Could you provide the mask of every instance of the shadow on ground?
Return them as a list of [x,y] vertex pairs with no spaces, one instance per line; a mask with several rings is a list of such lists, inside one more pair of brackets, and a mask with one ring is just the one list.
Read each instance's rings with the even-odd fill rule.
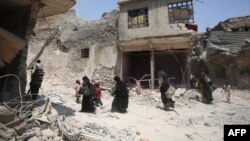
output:
[[71,108],[68,107],[64,105],[55,103],[52,102],[51,105],[52,103],[52,107],[56,109],[58,113],[59,117],[61,115],[67,116],[65,117],[74,116],[76,111]]

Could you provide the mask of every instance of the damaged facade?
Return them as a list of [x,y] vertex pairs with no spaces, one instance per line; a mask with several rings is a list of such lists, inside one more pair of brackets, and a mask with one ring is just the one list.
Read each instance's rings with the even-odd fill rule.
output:
[[[39,1],[35,0],[0,0],[0,16],[1,20],[0,25],[0,76],[9,74],[13,74],[20,78],[21,91],[22,95],[25,91],[26,81],[26,64],[28,45],[28,40],[33,31],[33,28],[35,25],[37,17],[41,17],[56,14],[63,12],[67,10],[75,4],[75,0],[66,0],[60,1],[56,0],[43,0]],[[19,96],[19,89],[18,91],[19,84],[18,80],[14,77],[6,77],[0,79],[0,101],[7,101],[15,97]],[[42,11],[46,9],[47,12]]]
[[[0,54],[0,75],[13,74],[17,75],[20,79],[21,88],[21,92],[24,93],[26,84],[26,67],[27,51],[28,45],[27,47],[29,37],[32,33],[33,28],[36,22],[37,16],[39,17],[56,14],[67,10],[75,4],[75,0],[64,0],[61,4],[55,3],[55,1],[48,0],[40,1],[33,1],[29,0],[15,1],[11,0],[11,1],[4,0],[0,2],[1,25],[0,31],[1,39],[0,45],[1,49]],[[19,83],[16,78],[12,77],[0,79],[0,101],[4,100],[8,100],[13,98],[19,95],[18,88]],[[43,12],[44,8],[45,8],[47,12]]]
[[117,52],[117,40],[118,32],[117,28],[118,14],[118,10],[113,10],[112,12],[104,14],[101,19],[94,21],[83,21],[78,17],[73,9],[65,13],[58,15],[38,19],[34,32],[35,33],[31,38],[29,44],[29,54],[27,62],[29,64],[40,50],[43,45],[51,34],[58,28],[58,32],[50,43],[45,49],[43,53],[40,57],[44,66],[45,72],[45,78],[44,83],[49,82],[54,78],[60,78],[61,82],[58,83],[65,83],[65,86],[71,86],[75,82],[75,78],[81,80],[84,75],[86,75],[97,82],[100,82],[102,86],[107,86],[112,85],[111,81],[116,72],[117,60],[118,53]]
[[159,72],[164,70],[171,79],[171,76],[176,84],[184,84],[187,82],[189,74],[189,69],[188,63],[189,53],[196,39],[196,36],[194,30],[197,30],[197,26],[194,24],[193,7],[192,0],[121,0],[118,2],[120,9],[119,26],[119,40],[118,47],[120,51],[119,61],[120,75],[126,81],[131,77],[139,79],[145,74],[149,74],[150,76],[148,80],[147,85],[150,83],[151,89],[158,85]]
[[199,77],[199,73],[203,71],[207,72],[211,76],[215,83],[219,85],[223,84],[225,81],[229,81],[233,85],[239,88],[249,88],[250,82],[250,67],[249,69],[250,64],[249,60],[250,32],[249,33],[250,25],[250,16],[231,18],[223,22],[221,22],[211,30],[206,32],[202,37],[199,45],[193,49],[195,53],[193,56],[191,65],[192,67],[192,73],[197,77]]
[[93,80],[100,82],[103,87],[112,87],[113,75],[120,75],[126,83],[131,76],[139,80],[145,73],[151,75],[145,84],[147,88],[151,82],[153,87],[158,85],[158,73],[163,70],[167,72],[169,76],[174,78],[176,84],[184,84],[188,79],[189,70],[188,61],[189,52],[196,38],[194,30],[197,30],[197,26],[194,24],[193,9],[192,1],[183,0],[167,1],[159,1],[145,0],[135,1],[118,1],[120,11],[114,9],[112,12],[103,14],[103,16],[100,20],[92,21],[82,21],[76,16],[74,11],[72,10],[64,14],[39,19],[35,29],[35,36],[32,36],[30,44],[28,63],[32,60],[39,50],[39,47],[59,24],[59,31],[55,38],[45,50],[41,58],[44,63],[47,78],[60,77],[62,81],[68,84],[74,82],[76,78],[81,79],[85,74]]
[[[26,118],[31,116],[30,109],[34,108],[33,105],[34,103],[26,107],[28,102],[24,102],[25,98],[26,79],[26,68],[26,62],[28,54],[28,42],[31,34],[33,34],[33,29],[36,23],[37,17],[42,17],[60,13],[66,11],[70,8],[75,4],[75,0],[7,0],[1,0],[0,3],[0,71],[0,140],[28,140],[26,139],[17,139],[16,136],[20,136],[25,132],[28,127],[27,123],[23,121]],[[42,11],[46,8],[46,12]]]
[[[35,1],[25,0],[18,1],[10,0],[12,1],[6,0],[2,0],[0,3],[0,16],[1,20],[0,25],[0,76],[8,74],[15,74],[20,78],[22,91],[23,93],[26,83],[26,66],[27,48],[27,44],[28,38],[31,33],[36,20],[36,14],[39,9],[39,3]],[[19,86],[18,80],[14,77],[10,77],[6,78],[0,78],[0,101],[9,100],[19,95],[18,88],[18,84]]]

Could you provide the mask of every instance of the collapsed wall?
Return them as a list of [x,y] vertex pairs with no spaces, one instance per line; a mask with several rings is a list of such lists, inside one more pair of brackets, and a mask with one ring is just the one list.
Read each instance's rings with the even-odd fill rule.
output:
[[216,84],[221,85],[226,81],[230,81],[230,84],[242,89],[249,89],[250,83],[250,67],[249,69],[250,64],[249,60],[250,60],[249,54],[250,50],[250,34],[249,30],[250,26],[250,15],[245,17],[241,17],[229,19],[223,22],[220,22],[215,28],[211,30],[206,32],[205,34],[200,37],[200,43],[195,47],[193,49],[194,54],[193,54],[191,63],[192,69],[192,73],[198,77],[201,72],[207,72]]
[[[0,16],[1,20],[0,25],[0,77],[1,75],[0,84],[0,102],[7,101],[19,96],[25,92],[26,80],[26,66],[27,48],[27,43],[30,35],[35,25],[36,20],[38,11],[40,7],[39,2],[35,1],[31,3],[27,3],[25,2],[21,4],[17,4],[13,1],[7,2],[0,2]],[[14,75],[19,78],[19,80],[12,76]],[[3,77],[11,74],[11,77]]]
[[62,82],[73,83],[77,79],[81,80],[84,75],[87,75],[92,80],[101,82],[101,85],[108,86],[116,72],[117,54],[118,56],[117,45],[117,39],[118,33],[117,29],[118,11],[114,10],[109,13],[105,13],[100,20],[92,21],[83,21],[78,18],[74,10],[71,10],[63,14],[38,19],[33,36],[31,38],[29,44],[29,54],[27,64],[29,64],[39,51],[43,45],[57,27],[59,30],[52,42],[46,47],[40,58],[44,66],[45,72],[45,77],[51,79],[44,79],[50,81],[57,78]]

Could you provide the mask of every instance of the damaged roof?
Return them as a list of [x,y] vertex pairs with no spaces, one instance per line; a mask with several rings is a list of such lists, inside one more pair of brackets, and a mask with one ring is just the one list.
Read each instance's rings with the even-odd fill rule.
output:
[[245,31],[250,29],[250,16],[244,16],[242,17],[238,17],[230,18],[222,22],[219,22],[218,25],[217,25],[212,29],[215,30],[231,31],[236,31],[243,30]]
[[241,49],[242,51],[242,47],[246,45],[248,40],[250,40],[250,32],[239,31],[239,32],[221,31],[212,31],[210,34],[207,46],[207,56],[212,56],[218,54],[222,52],[228,52],[232,54],[237,54]]

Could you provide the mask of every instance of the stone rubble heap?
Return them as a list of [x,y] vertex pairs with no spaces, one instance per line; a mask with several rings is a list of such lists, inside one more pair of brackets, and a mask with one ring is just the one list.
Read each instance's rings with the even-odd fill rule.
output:
[[108,136],[108,134],[112,134],[111,133],[107,127],[101,127],[101,126],[94,123],[90,123],[89,122],[85,123],[82,127],[83,130],[88,133],[93,134],[104,137]]

